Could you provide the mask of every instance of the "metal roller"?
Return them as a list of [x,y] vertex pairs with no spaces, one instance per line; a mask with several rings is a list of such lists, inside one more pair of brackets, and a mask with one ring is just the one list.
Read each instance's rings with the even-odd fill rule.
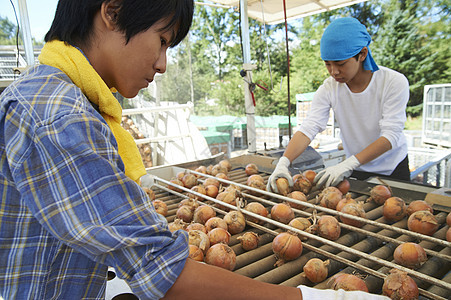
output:
[[[390,269],[394,267],[407,272],[418,283],[421,297],[432,299],[446,299],[451,297],[451,244],[444,239],[447,228],[444,224],[447,213],[443,211],[435,211],[434,214],[441,226],[432,237],[412,232],[407,227],[407,217],[396,223],[387,223],[382,214],[382,207],[372,202],[368,202],[369,191],[373,185],[362,181],[356,181],[351,187],[351,197],[357,201],[362,202],[366,215],[366,219],[345,215],[346,217],[364,222],[364,226],[357,228],[340,222],[342,233],[337,241],[329,241],[318,236],[292,229],[287,225],[248,212],[234,206],[223,205],[228,209],[239,209],[246,215],[265,221],[265,225],[259,225],[248,221],[245,231],[253,231],[258,233],[260,237],[259,247],[250,251],[243,251],[238,239],[244,232],[231,237],[229,244],[237,255],[235,272],[261,281],[290,286],[306,285],[318,288],[327,288],[327,279],[319,284],[313,284],[303,276],[303,267],[308,260],[315,257],[330,261],[328,278],[339,272],[362,274],[370,292],[380,293],[384,279]],[[286,263],[279,267],[275,267],[276,258],[272,250],[272,240],[277,233],[290,229],[300,236],[307,237],[307,241],[303,241],[303,254],[297,259]],[[228,173],[229,180],[218,179],[224,186],[234,184],[241,188],[242,194],[247,201],[257,201],[263,204],[269,212],[274,204],[286,201],[300,203],[293,199],[272,193],[251,188],[246,186],[247,176],[242,169],[235,169]],[[424,248],[428,256],[428,261],[416,271],[397,265],[393,260],[394,249],[403,242],[417,242]],[[155,186],[156,198],[165,202],[168,206],[167,222],[173,222],[180,201],[188,197],[189,189],[182,188],[182,193],[174,192],[166,187],[172,184],[164,179],[158,178]],[[317,206],[317,200],[320,190],[314,190],[307,195],[308,202],[301,202],[306,208],[302,210],[294,209],[296,216],[311,217],[314,211],[320,216],[324,214],[335,216],[338,220],[343,213]],[[219,201],[203,195],[201,202],[212,206],[221,218],[226,212],[214,206]],[[211,176],[187,170],[200,177],[200,182]],[[417,200],[419,192],[413,190],[411,200]],[[403,198],[410,193],[408,189],[402,189]],[[267,183],[269,174],[260,173]]]

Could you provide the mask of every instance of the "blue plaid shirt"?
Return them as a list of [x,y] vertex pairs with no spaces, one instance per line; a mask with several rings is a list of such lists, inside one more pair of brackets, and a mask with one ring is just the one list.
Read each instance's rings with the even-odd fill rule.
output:
[[7,299],[103,299],[105,293],[107,266],[114,267],[119,276],[127,281],[135,294],[143,299],[160,299],[172,285],[182,270],[188,254],[187,235],[181,231],[171,234],[163,217],[157,214],[143,190],[124,174],[124,166],[118,154],[116,141],[109,127],[83,94],[64,73],[53,67],[42,65],[35,67],[8,87],[0,98],[0,296]]

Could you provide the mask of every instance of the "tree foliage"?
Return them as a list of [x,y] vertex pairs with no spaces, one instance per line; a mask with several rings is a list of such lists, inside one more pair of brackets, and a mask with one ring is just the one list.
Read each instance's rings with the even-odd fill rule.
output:
[[4,18],[0,16],[0,45],[12,45],[16,44],[16,40],[17,26],[11,22],[6,18]]
[[408,105],[408,111],[414,116],[422,111],[417,109],[423,103],[423,92],[424,86],[429,84],[450,82],[450,47],[449,22],[448,18],[440,19],[435,11],[430,11],[430,1],[416,1],[412,0],[396,1],[392,0],[385,4],[383,22],[375,38],[373,49],[375,59],[379,64],[396,70],[404,74],[410,82],[410,99]]
[[[409,79],[411,96],[408,106],[413,114],[419,113],[418,107],[422,102],[423,87],[427,84],[450,82],[451,78],[449,0],[393,0],[379,1],[372,0],[305,18],[293,23],[289,27],[290,98],[288,101],[287,72],[287,63],[288,59],[285,41],[284,24],[268,26],[251,19],[249,21],[249,33],[251,45],[251,61],[257,68],[252,74],[253,81],[264,88],[256,87],[254,93],[256,101],[255,114],[264,116],[275,115],[286,115],[290,106],[291,114],[295,114],[296,94],[315,91],[327,77],[328,73],[320,57],[319,42],[325,27],[336,17],[351,16],[357,18],[367,27],[373,39],[371,46],[374,58],[378,64],[394,69],[404,74]],[[188,53],[185,42],[177,52],[168,68],[167,81],[171,83],[165,85],[167,97],[184,103],[190,100],[190,83],[194,85],[194,100],[196,114],[219,115],[223,114],[244,115],[244,103],[243,80],[240,75],[243,59],[239,10],[213,8],[202,6],[197,6],[190,38],[191,59],[192,65],[188,67]]]
[[[329,75],[320,57],[319,42],[325,27],[335,18],[349,16],[359,19],[368,29],[373,41],[370,47],[377,64],[391,68],[404,74],[409,79],[411,96],[408,105],[408,113],[420,114],[424,85],[451,82],[451,35],[450,0],[371,0],[301,19],[290,23],[288,27],[289,42],[289,57],[286,53],[285,24],[267,25],[249,18],[249,30],[251,63],[257,67],[252,74],[253,81],[264,88],[256,87],[254,92],[256,100],[255,113],[262,116],[279,115],[286,115],[290,107],[291,114],[295,114],[296,94],[314,92]],[[163,77],[162,101],[193,102],[196,114],[213,115],[229,114],[239,116],[244,114],[244,81],[240,74],[243,64],[241,17],[239,9],[227,9],[196,5],[193,24],[189,35],[177,48],[170,50],[166,74]],[[17,26],[8,20],[0,17],[0,44],[12,45],[16,43]],[[288,99],[288,60],[290,69],[290,99]]]

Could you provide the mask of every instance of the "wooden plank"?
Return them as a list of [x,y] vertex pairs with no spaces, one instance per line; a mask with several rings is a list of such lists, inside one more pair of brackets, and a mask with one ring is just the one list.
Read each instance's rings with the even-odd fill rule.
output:
[[436,204],[448,207],[451,207],[451,189],[449,188],[441,188],[427,194],[425,200],[427,202],[430,204]]

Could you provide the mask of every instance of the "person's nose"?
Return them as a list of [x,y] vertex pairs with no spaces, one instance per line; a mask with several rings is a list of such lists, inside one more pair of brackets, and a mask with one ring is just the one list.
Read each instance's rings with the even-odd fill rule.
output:
[[162,50],[159,57],[155,63],[155,68],[158,73],[163,73],[166,71],[167,63],[167,59],[166,61],[167,56],[166,54],[166,50]]
[[331,75],[337,75],[339,74],[339,70],[337,66],[335,66],[331,65]]

